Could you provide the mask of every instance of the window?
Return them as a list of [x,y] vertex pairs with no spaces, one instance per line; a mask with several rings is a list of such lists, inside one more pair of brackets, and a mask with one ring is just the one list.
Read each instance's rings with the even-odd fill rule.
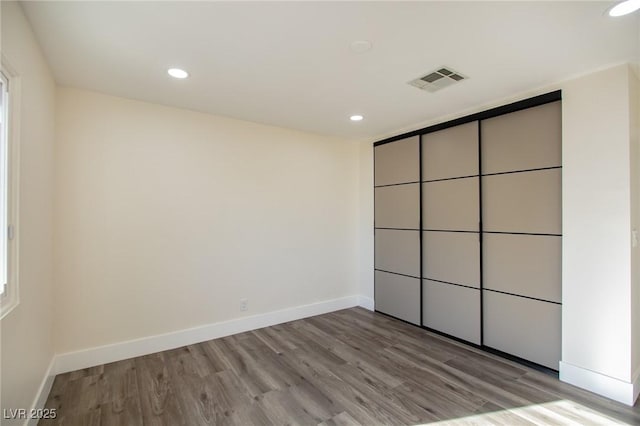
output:
[[4,66],[0,70],[0,319],[8,313],[18,304],[17,265],[17,244],[15,223],[17,208],[17,145],[14,141],[16,134],[13,124],[17,122],[15,115],[17,111],[13,97],[14,93],[12,85],[18,79],[13,79]]

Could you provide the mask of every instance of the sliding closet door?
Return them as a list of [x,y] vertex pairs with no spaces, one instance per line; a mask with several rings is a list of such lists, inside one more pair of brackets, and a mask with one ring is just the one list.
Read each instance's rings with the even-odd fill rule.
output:
[[560,102],[555,102],[481,121],[482,155],[483,282],[483,309],[484,345],[557,370],[560,357],[561,335],[561,117]]
[[480,345],[480,264],[478,122],[471,122],[466,124],[422,135],[422,154],[423,180],[422,184],[423,266],[423,313],[422,318],[424,326]]
[[375,169],[375,304],[376,310],[418,325],[420,324],[420,257],[419,210],[420,190],[419,139],[418,136],[374,147]]

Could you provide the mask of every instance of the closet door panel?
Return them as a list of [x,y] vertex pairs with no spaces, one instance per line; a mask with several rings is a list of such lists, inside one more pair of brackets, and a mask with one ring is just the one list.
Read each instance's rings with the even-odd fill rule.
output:
[[414,182],[419,182],[419,136],[409,138],[381,145],[374,148],[375,154],[374,170],[375,170],[374,178],[375,186]]
[[420,324],[420,280],[417,278],[412,278],[376,271],[375,274],[375,309],[379,311],[418,325]]
[[465,285],[479,288],[480,282],[480,251],[479,234],[475,233],[445,232],[423,232],[423,277],[430,279]]
[[423,229],[445,230],[479,231],[479,177],[423,183]]
[[480,344],[480,290],[426,280],[423,280],[423,322],[425,326],[476,344]]
[[483,164],[483,174],[561,166],[561,132],[561,103],[558,101],[547,104],[511,113],[482,121],[481,125],[483,152],[482,158]]
[[561,236],[543,236],[504,234],[485,234],[483,242],[484,246],[483,266],[484,282],[484,288],[515,294],[561,303]]
[[375,188],[375,226],[378,228],[392,228],[415,229],[419,229],[419,201],[420,197],[419,193],[420,187],[418,182],[414,184],[398,185]]
[[516,173],[488,176],[483,176],[483,226],[485,232],[511,232],[557,234],[561,234],[561,169],[553,169],[532,172]]
[[375,268],[381,270],[419,277],[420,271],[420,252],[419,231],[391,230],[375,229]]
[[422,140],[423,181],[429,180],[478,175],[479,166],[478,155],[478,122],[472,122],[465,124],[423,135]]
[[484,291],[484,342],[486,346],[520,357],[555,370],[559,370],[559,363],[561,352],[561,305],[497,293],[489,291]]

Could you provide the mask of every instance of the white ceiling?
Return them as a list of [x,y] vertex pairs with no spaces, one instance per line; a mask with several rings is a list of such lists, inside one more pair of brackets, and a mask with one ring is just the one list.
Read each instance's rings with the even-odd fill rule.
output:
[[[29,1],[21,3],[59,84],[100,91],[109,94],[323,134],[347,137],[374,137],[438,117],[454,113],[555,82],[605,65],[640,60],[640,13],[614,19],[603,14],[611,2],[187,2],[88,2]],[[409,81],[445,64],[471,78],[434,94],[406,85]],[[179,66],[191,72],[191,78],[181,81],[167,77],[166,68]],[[370,40],[374,48],[363,54],[353,54],[348,47],[355,40]],[[366,117],[362,122],[352,123],[347,118],[358,112]]]

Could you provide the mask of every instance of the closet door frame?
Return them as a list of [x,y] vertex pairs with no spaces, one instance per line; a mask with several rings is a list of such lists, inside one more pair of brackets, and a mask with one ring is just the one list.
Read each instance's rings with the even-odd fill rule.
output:
[[[483,172],[482,167],[482,121],[492,118],[562,100],[562,94],[561,89],[523,100],[427,127],[378,141],[373,143],[374,159],[374,178],[375,176],[375,153],[378,146],[403,140],[412,137],[418,136],[419,174],[419,251],[420,265],[419,269],[420,287],[420,325],[415,324],[374,309],[378,313],[389,316],[409,324],[463,343],[487,352],[492,353],[542,371],[556,373],[557,371],[516,356],[489,347],[484,344],[484,307],[483,240],[484,233],[482,212],[483,208],[482,201]],[[480,263],[479,267],[480,277],[480,345],[456,337],[425,326],[423,322],[423,282],[424,278],[423,263],[423,184],[423,167],[422,154],[423,136],[438,131],[469,123],[478,121],[478,175],[479,213]],[[375,212],[374,214],[374,254],[375,252]],[[376,282],[374,273],[374,295]],[[374,207],[375,205],[375,189],[374,191]]]

